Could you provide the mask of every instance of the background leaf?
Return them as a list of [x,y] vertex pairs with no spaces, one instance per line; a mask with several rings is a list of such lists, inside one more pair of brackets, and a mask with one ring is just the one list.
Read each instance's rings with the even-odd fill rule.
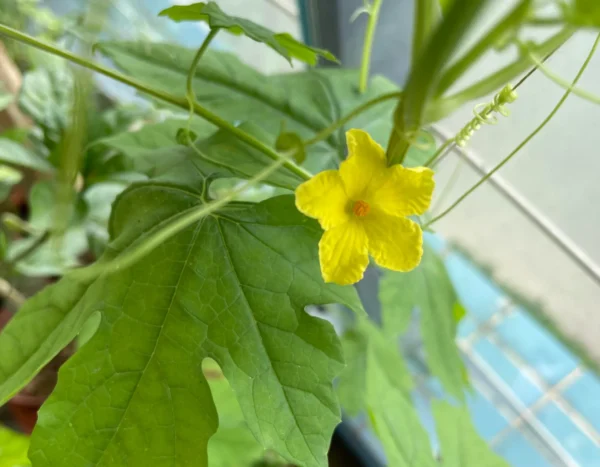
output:
[[30,168],[42,172],[51,172],[54,170],[52,165],[45,159],[36,155],[21,145],[7,138],[0,138],[0,162],[12,164],[17,166]]
[[368,389],[369,366],[373,365],[377,368],[384,370],[388,381],[387,386],[404,394],[408,394],[413,386],[412,380],[406,364],[401,356],[396,341],[386,339],[378,328],[372,323],[366,319],[360,319],[359,323],[351,330],[344,333],[342,341],[346,363],[346,367],[338,379],[337,392],[344,410],[351,415],[355,415],[361,412],[371,404]]
[[[117,133],[98,140],[94,143],[111,148],[117,151],[121,154],[133,160],[144,157],[146,153],[160,148],[178,146],[177,135],[178,130],[182,128],[187,128],[187,120],[181,119],[169,119],[162,122],[149,124],[145,125],[137,131],[129,131]],[[190,128],[200,139],[208,137],[218,129],[206,121],[194,118],[191,123]]]
[[[14,266],[21,273],[29,276],[40,277],[63,275],[67,269],[80,265],[79,257],[88,250],[88,242],[86,236],[86,226],[87,206],[83,199],[73,189],[71,198],[73,202],[65,211],[67,228],[62,236],[51,235],[31,254]],[[57,213],[57,181],[40,181],[33,185],[30,191],[28,203],[30,209],[28,223],[35,229],[35,233],[25,238],[17,239],[11,242],[8,254],[8,260],[14,258],[37,242],[44,233],[52,231]]]
[[290,34],[284,33],[277,34],[270,30],[258,24],[243,18],[231,16],[223,12],[215,2],[202,2],[189,5],[175,5],[160,12],[158,16],[165,16],[175,21],[202,21],[208,23],[211,29],[223,28],[236,35],[243,34],[257,42],[264,43],[291,62],[292,57],[310,64],[315,65],[319,56],[331,61],[337,62],[335,56],[328,51],[308,46],[294,39]]
[[440,401],[434,401],[432,405],[433,414],[436,421],[436,429],[442,452],[442,467],[509,467],[508,463],[492,451],[488,444],[478,435],[472,423],[468,410],[463,407],[456,407],[446,402]]
[[[194,80],[194,91],[201,104],[231,122],[247,121],[259,126],[274,144],[284,123],[286,132],[296,133],[305,141],[360,105],[383,94],[398,91],[398,87],[382,76],[374,76],[370,81],[370,86],[364,94],[357,92],[358,71],[334,69],[313,70],[299,73],[266,76],[245,65],[234,55],[209,50],[202,58],[202,65],[197,68]],[[146,44],[126,42],[100,43],[99,49],[114,61],[119,68],[155,87],[184,96],[186,76],[194,54],[193,50],[166,44]],[[392,116],[395,102],[391,100],[375,107],[357,117],[326,140],[308,148],[305,166],[314,173],[335,166],[346,156],[345,131],[350,128],[360,128],[368,131],[375,140],[386,146],[392,126]],[[422,154],[414,159],[407,159],[406,165],[422,164],[426,156]]]
[[[425,247],[421,264],[414,270],[408,273],[399,273],[386,270],[382,281],[385,287],[382,296],[382,311],[384,326],[389,334],[398,333],[406,329],[407,320],[414,308],[418,309],[421,323],[421,332],[428,366],[432,374],[439,378],[446,391],[461,401],[464,397],[465,377],[466,371],[457,346],[455,342],[457,319],[461,309],[454,289],[441,258],[431,248]],[[391,290],[396,288],[396,294]]]
[[206,360],[203,366],[204,373],[210,386],[211,394],[218,411],[219,425],[217,432],[209,441],[208,450],[209,466],[214,467],[249,467],[262,457],[264,450],[253,435],[245,421],[243,413],[232,389],[219,367],[213,360]]

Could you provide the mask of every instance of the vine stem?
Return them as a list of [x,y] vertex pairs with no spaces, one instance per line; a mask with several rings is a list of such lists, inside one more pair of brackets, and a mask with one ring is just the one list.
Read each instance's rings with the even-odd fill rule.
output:
[[328,127],[322,130],[312,138],[302,143],[306,147],[315,144],[325,139],[335,131],[357,116],[370,108],[388,100],[396,99],[400,99],[403,93],[399,91],[390,93],[384,94],[357,107],[345,116],[338,120]]
[[544,65],[544,61],[539,59],[526,48],[525,44],[521,44],[525,49],[533,64],[549,79],[559,86],[565,89],[570,89],[571,92],[576,95],[595,104],[600,104],[600,96],[594,94],[583,89],[570,85],[568,81],[562,78]]
[[[178,97],[147,85],[135,79],[74,54],[38,40],[28,35],[4,25],[0,23],[0,34],[60,57],[128,85],[142,92],[186,110],[191,107],[187,97]],[[234,126],[209,110],[194,102],[193,107],[194,113],[218,127],[227,131],[254,148],[260,151],[273,160],[277,161],[281,159],[281,155],[248,133]],[[312,174],[288,160],[284,160],[283,164],[286,168],[306,181],[311,178]]]
[[588,66],[600,42],[600,33],[596,39],[586,59],[580,68],[576,76],[569,87],[547,117],[542,122],[532,133],[528,136],[507,156],[497,165],[474,185],[462,195],[447,209],[424,225],[423,229],[427,228],[447,215],[472,193],[484,183],[495,173],[503,167],[507,163],[526,145],[547,125],[562,106],[571,93]]
[[216,28],[211,30],[205,39],[196,53],[192,61],[188,74],[186,84],[187,97],[192,101],[190,102],[195,102],[195,96],[193,88],[193,80],[197,66],[200,60],[209,46],[212,41],[218,33],[220,29]]
[[424,166],[427,167],[431,167],[433,164],[440,156],[449,146],[451,144],[455,141],[455,138],[450,138],[445,141],[429,159],[425,162]]
[[366,90],[368,82],[371,54],[374,36],[380,8],[383,0],[373,0],[373,2],[369,8],[369,18],[366,29],[362,57],[359,81],[359,89],[360,93],[364,93]]

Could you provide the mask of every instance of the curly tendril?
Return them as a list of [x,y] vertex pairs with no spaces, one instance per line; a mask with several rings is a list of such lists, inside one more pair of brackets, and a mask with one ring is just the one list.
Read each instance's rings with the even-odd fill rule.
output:
[[481,128],[483,124],[492,125],[498,122],[496,113],[508,118],[510,113],[506,105],[514,102],[518,96],[512,85],[508,84],[498,93],[494,96],[493,101],[487,104],[479,104],[474,107],[473,112],[475,117],[464,126],[457,134],[455,138],[456,145],[460,147],[464,147],[475,132]]

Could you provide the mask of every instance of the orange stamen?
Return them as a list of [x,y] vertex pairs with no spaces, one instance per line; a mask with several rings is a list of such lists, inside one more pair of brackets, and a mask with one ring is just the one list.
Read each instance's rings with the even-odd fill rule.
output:
[[359,201],[354,202],[352,209],[355,215],[359,217],[363,217],[367,215],[368,214],[370,210],[370,205],[366,202],[361,200],[357,200]]

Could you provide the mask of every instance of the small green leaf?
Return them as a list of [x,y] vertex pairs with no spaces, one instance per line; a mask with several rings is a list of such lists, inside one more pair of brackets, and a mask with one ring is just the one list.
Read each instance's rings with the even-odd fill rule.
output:
[[295,151],[294,156],[294,160],[299,164],[303,163],[306,158],[306,154],[302,140],[296,133],[286,132],[282,132],[278,137],[275,146],[278,151]]
[[468,410],[463,407],[456,407],[442,401],[433,401],[432,406],[433,415],[436,421],[436,429],[441,449],[442,467],[509,467],[508,463],[492,451],[485,441],[478,435],[472,423]]
[[52,165],[45,159],[36,155],[21,145],[7,138],[0,138],[0,162],[7,163],[36,170],[42,172],[52,172],[54,169]]
[[[425,247],[421,264],[414,270],[408,273],[385,271],[383,282],[388,291],[382,296],[387,299],[382,302],[382,311],[384,326],[387,333],[393,334],[405,330],[407,317],[415,307],[420,314],[422,336],[427,362],[431,373],[439,379],[447,392],[460,400],[464,400],[465,368],[455,341],[457,323],[456,319],[462,312],[454,289],[443,262],[435,252],[429,248]],[[394,287],[397,289],[395,295],[388,290]]]
[[1,425],[0,426],[0,467],[30,467],[31,465],[28,459],[27,453],[29,446],[29,438],[21,434],[15,432]]
[[160,12],[158,16],[165,16],[175,21],[202,21],[208,23],[211,29],[226,29],[230,32],[237,35],[243,34],[256,41],[267,45],[291,62],[292,57],[313,65],[317,64],[317,58],[320,56],[330,61],[337,62],[337,58],[328,51],[308,46],[298,41],[286,33],[277,34],[264,27],[246,19],[227,15],[220,8],[215,2],[201,2],[189,5],[175,5]]
[[199,138],[198,135],[193,131],[186,128],[178,128],[176,135],[176,140],[178,144],[183,145],[187,145]]
[[388,340],[375,325],[362,317],[355,328],[345,333],[342,340],[346,362],[346,367],[338,379],[337,392],[344,410],[350,414],[354,415],[366,409],[371,402],[368,391],[370,366],[385,370],[385,376],[387,380],[387,386],[407,395],[413,386],[412,380],[406,364],[399,353],[399,349],[394,339]]

